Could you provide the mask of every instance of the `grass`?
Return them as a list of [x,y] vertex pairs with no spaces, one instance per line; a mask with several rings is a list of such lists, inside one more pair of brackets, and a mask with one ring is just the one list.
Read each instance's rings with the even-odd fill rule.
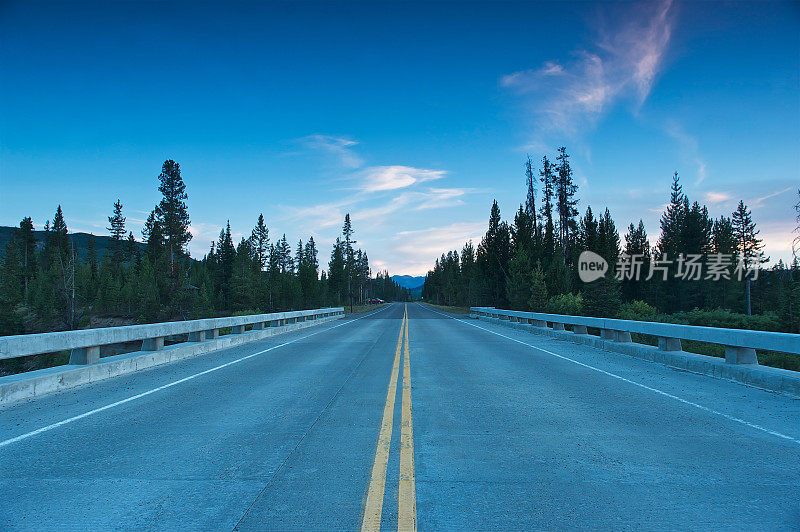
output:
[[351,307],[348,305],[344,306],[345,312],[347,314],[355,314],[368,312],[382,308],[388,305],[385,303],[383,304],[354,305],[351,312]]
[[424,304],[436,309],[446,312],[456,314],[469,315],[470,311],[469,307],[454,306],[438,305],[425,302]]

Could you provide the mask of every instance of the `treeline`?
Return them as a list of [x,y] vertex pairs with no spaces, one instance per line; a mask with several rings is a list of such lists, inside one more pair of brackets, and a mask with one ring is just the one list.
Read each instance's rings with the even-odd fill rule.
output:
[[147,322],[312,308],[364,302],[373,297],[389,300],[409,300],[409,292],[394,282],[386,271],[372,277],[366,252],[354,247],[354,231],[349,214],[345,217],[341,239],[337,239],[326,271],[321,271],[316,243],[313,238],[297,242],[294,251],[284,235],[272,243],[263,215],[259,216],[250,236],[234,243],[229,222],[203,260],[193,260],[186,249],[191,238],[186,189],[178,163],[168,159],[163,165],[158,188],[163,197],[149,215],[143,230],[143,246],[127,228],[121,200],[114,204],[108,228],[114,243],[108,252],[99,257],[93,238],[89,239],[87,250],[79,255],[69,232],[60,204],[52,220],[46,222],[43,242],[37,243],[32,218],[26,217],[20,222],[19,229],[7,245],[0,267],[0,335],[55,331],[118,322]]
[[[527,196],[515,214],[512,224],[502,220],[497,201],[492,204],[487,232],[476,248],[468,241],[459,253],[458,249],[442,255],[427,274],[423,290],[424,299],[438,304],[462,306],[490,306],[519,310],[638,319],[689,311],[714,310],[717,322],[720,308],[729,313],[760,314],[768,318],[766,328],[797,332],[800,318],[800,268],[796,257],[790,266],[780,261],[771,268],[752,271],[767,260],[750,211],[741,200],[734,214],[712,218],[707,207],[684,194],[677,172],[673,176],[668,205],[660,220],[661,233],[652,247],[642,220],[630,224],[622,238],[608,207],[595,211],[589,205],[581,217],[578,210],[577,186],[565,147],[560,147],[555,162],[543,156],[537,173],[530,157],[524,162]],[[578,278],[578,257],[587,249],[606,259],[612,273],[594,282],[584,283]],[[795,207],[800,224],[800,203]],[[726,274],[709,275],[724,270]]]

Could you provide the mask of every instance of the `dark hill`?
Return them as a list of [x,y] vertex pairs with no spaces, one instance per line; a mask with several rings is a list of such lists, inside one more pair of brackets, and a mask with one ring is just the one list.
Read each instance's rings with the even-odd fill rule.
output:
[[[82,260],[87,256],[88,250],[88,243],[92,235],[88,233],[77,232],[69,234],[76,249],[78,255]],[[19,233],[19,229],[14,227],[0,226],[0,257],[5,255],[6,246],[13,236]],[[113,239],[109,236],[96,236],[95,234],[94,239],[98,257],[101,258],[112,249],[113,243]],[[37,249],[41,249],[44,245],[44,241],[46,233],[43,231],[33,231],[37,241]],[[145,249],[145,244],[137,241],[137,246],[142,253]]]

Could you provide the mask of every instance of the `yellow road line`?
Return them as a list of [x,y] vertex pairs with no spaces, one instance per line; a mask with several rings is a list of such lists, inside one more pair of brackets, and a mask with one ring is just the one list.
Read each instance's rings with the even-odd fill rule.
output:
[[405,311],[403,318],[395,352],[395,356],[387,394],[375,457],[372,469],[370,484],[368,488],[364,514],[361,531],[379,531],[380,527],[387,467],[392,433],[394,408],[401,354],[401,350],[404,330],[407,326],[407,319]]
[[413,435],[411,385],[410,358],[408,332],[408,323],[406,319],[404,359],[402,389],[401,420],[400,466],[398,501],[398,531],[416,531],[417,527]]

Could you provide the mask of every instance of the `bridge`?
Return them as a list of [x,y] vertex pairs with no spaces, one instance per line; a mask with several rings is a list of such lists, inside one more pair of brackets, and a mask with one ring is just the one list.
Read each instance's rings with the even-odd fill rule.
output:
[[[793,372],[758,366],[756,353],[760,348],[799,353],[799,336],[637,323],[473,308],[470,316],[445,313],[426,305],[394,303],[361,315],[346,315],[339,309],[1,338],[0,359],[57,349],[72,349],[71,365],[0,378],[0,528],[34,530],[81,528],[254,530],[277,529],[381,529],[512,530],[537,528],[668,529],[800,529],[800,397]],[[727,346],[725,360],[682,352],[685,341],[703,341]],[[104,346],[117,342],[143,342],[138,352],[102,357]],[[653,346],[636,343],[640,335],[658,339]]]

